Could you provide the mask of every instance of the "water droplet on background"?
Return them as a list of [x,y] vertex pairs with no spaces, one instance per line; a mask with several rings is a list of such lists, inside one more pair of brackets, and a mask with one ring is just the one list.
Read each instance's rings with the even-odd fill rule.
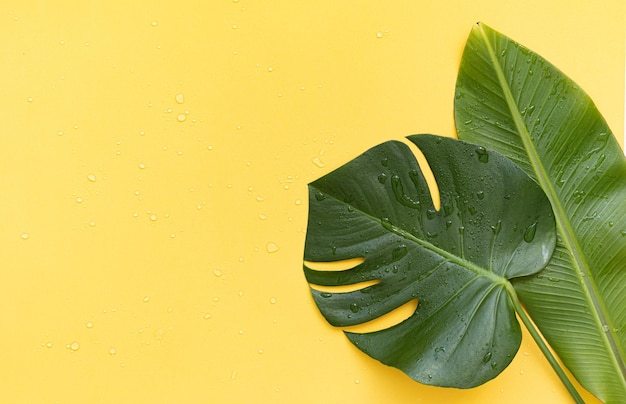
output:
[[29,235],[30,237],[29,233],[22,233],[21,237],[24,241],[25,240],[29,239]]
[[218,277],[222,276],[222,271],[218,269],[214,269],[213,272],[216,277]]
[[382,38],[383,36],[383,32],[379,31],[376,33],[376,37],[378,38]]
[[180,93],[175,96],[175,98],[176,102],[180,104],[184,103],[184,95]]
[[316,157],[313,158],[312,161],[317,167],[322,168],[325,166],[325,163],[322,162],[320,158],[316,156]]
[[80,349],[80,344],[77,342],[72,342],[69,346],[69,347],[72,351],[76,351]]
[[92,174],[89,174],[87,177],[88,180],[92,182],[95,182],[96,180],[96,176]]
[[177,119],[180,122],[184,122],[186,120],[186,116],[183,112],[183,114],[178,114]]
[[213,316],[211,314],[207,313],[205,313],[203,317],[205,319],[209,319]]
[[269,253],[273,253],[278,251],[279,249],[278,245],[272,242],[268,242],[270,243],[267,243],[266,248]]
[[143,298],[143,302],[149,302],[150,298],[149,296],[146,296]]

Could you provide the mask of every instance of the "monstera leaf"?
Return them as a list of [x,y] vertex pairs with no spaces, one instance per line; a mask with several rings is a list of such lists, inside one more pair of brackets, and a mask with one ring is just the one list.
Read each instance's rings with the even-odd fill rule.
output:
[[541,185],[553,205],[559,235],[556,251],[546,270],[533,276],[515,280],[514,285],[527,310],[551,346],[580,383],[605,402],[626,403],[626,160],[606,123],[589,97],[571,80],[542,57],[480,23],[472,31],[463,55],[456,88],[455,115],[459,137],[499,151],[514,161]]
[[[537,274],[550,259],[555,245],[555,223],[550,204],[541,188],[511,161],[482,147],[452,139],[426,135],[408,137],[424,153],[436,180],[440,197],[440,208],[436,210],[427,183],[414,155],[406,144],[395,141],[383,143],[309,185],[310,207],[304,259],[313,262],[339,261],[358,257],[364,260],[356,267],[341,271],[314,270],[305,262],[304,270],[315,301],[325,318],[334,326],[347,326],[367,322],[393,310],[414,299],[418,300],[417,308],[409,318],[389,328],[369,333],[347,333],[349,340],[370,356],[386,364],[400,369],[419,382],[434,385],[467,388],[479,385],[495,377],[508,365],[519,348],[521,335],[513,306],[520,307],[510,280]],[[369,286],[349,292],[333,293],[315,286],[357,285],[369,281]]]

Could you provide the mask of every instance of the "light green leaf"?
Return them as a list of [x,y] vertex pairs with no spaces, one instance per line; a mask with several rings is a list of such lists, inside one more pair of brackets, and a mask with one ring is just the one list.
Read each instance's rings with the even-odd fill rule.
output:
[[530,315],[561,359],[582,385],[602,400],[619,403],[626,403],[626,160],[606,123],[587,94],[560,71],[540,56],[481,23],[474,27],[468,40],[462,60],[456,88],[455,116],[459,138],[499,151],[513,160],[542,186],[553,206],[559,234],[556,252],[548,267],[538,274],[513,283]]
[[[421,149],[429,163],[438,185],[441,209],[436,210],[429,189],[415,157],[407,145],[395,141],[383,143],[309,185],[310,210],[304,257],[306,261],[325,262],[361,257],[365,260],[354,268],[341,271],[320,271],[304,266],[307,279],[312,285],[312,295],[321,312],[330,323],[337,326],[360,324],[379,317],[417,298],[418,308],[408,319],[390,328],[366,334],[347,333],[348,338],[364,352],[386,364],[400,369],[416,380],[426,384],[467,388],[479,385],[495,377],[511,362],[520,345],[521,333],[509,294],[513,290],[508,279],[531,275],[541,270],[549,260],[555,244],[555,224],[550,205],[541,188],[511,161],[482,147],[452,139],[425,135],[408,138]],[[368,281],[377,283],[356,291],[339,293],[317,290],[314,285],[330,286],[353,285]]]

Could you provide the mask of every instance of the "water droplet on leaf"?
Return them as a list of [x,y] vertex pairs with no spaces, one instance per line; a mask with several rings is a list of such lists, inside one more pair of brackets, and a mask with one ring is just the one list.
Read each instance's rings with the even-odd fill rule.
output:
[[526,230],[524,234],[524,241],[528,242],[529,243],[533,241],[535,237],[537,225],[537,221],[536,223],[531,224]]
[[478,157],[478,160],[483,163],[487,163],[489,160],[489,155],[487,151],[484,147],[480,146],[476,149],[476,153]]

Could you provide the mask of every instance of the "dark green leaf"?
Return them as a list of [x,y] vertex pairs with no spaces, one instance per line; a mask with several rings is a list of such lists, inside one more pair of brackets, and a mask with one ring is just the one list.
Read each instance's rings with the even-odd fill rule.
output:
[[[495,377],[510,363],[520,344],[521,332],[506,290],[509,279],[531,275],[541,270],[550,258],[555,244],[555,226],[549,203],[538,185],[509,160],[479,146],[447,138],[422,135],[408,138],[425,154],[436,179],[440,194],[441,208],[436,211],[429,189],[415,157],[407,145],[394,141],[381,144],[331,173],[309,185],[310,209],[304,260],[316,262],[336,261],[359,257],[365,259],[360,265],[345,271],[319,271],[304,267],[316,304],[329,322],[337,326],[360,324],[379,317],[417,298],[418,306],[412,317],[390,328],[366,334],[347,333],[348,338],[364,352],[386,364],[399,368],[415,380],[428,384],[464,388],[477,386]],[[314,285],[333,286],[348,285],[375,280],[379,283],[354,292],[330,293],[316,290]]]

